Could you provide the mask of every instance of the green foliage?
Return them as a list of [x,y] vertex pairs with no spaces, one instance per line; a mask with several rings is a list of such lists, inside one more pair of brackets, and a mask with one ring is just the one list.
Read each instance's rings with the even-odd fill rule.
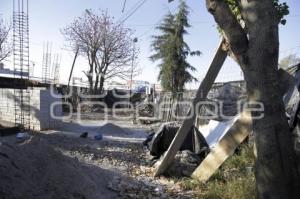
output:
[[[279,0],[272,0],[274,1],[274,5],[277,11],[278,11],[278,15],[280,20],[278,21],[283,25],[287,24],[286,23],[286,19],[284,17],[289,14],[289,8],[287,4],[285,2],[281,3],[280,4]],[[226,0],[226,1],[234,15],[235,15],[240,23],[243,21],[240,10],[239,5],[237,0]]]
[[242,18],[238,3],[236,0],[226,0],[226,2],[229,6],[232,12],[237,18],[240,23],[241,23],[243,19]]
[[188,20],[189,11],[185,1],[181,0],[179,5],[178,12],[174,15],[170,13],[165,16],[161,24],[156,28],[162,33],[159,35],[153,36],[153,41],[151,45],[153,51],[156,52],[149,58],[153,61],[160,61],[159,66],[160,70],[158,78],[161,82],[162,87],[167,91],[170,91],[174,94],[183,91],[184,85],[188,82],[194,81],[196,80],[190,72],[197,70],[187,62],[187,57],[190,56],[201,55],[200,51],[191,51],[188,45],[184,40],[184,37],[187,33],[186,28],[190,27]]
[[280,3],[279,0],[274,0],[274,4],[276,9],[277,10],[279,15],[280,21],[281,24],[284,25],[286,24],[286,20],[287,19],[283,18],[289,14],[289,6],[285,3],[287,2]]
[[255,198],[255,180],[253,172],[248,173],[246,168],[253,166],[254,162],[253,147],[248,145],[243,145],[239,153],[234,155],[227,160],[218,170],[211,178],[208,182],[202,183],[196,180],[188,178],[184,179],[182,183],[183,188],[187,190],[193,190],[196,194],[196,198],[211,199],[248,199]]

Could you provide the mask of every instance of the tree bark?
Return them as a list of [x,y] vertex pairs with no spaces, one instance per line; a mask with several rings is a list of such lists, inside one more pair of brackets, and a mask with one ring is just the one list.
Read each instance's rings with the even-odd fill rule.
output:
[[99,93],[102,93],[103,91],[105,78],[102,76],[100,76],[99,89]]
[[88,93],[93,94],[93,78],[91,70],[87,75],[88,80],[89,84],[90,92]]
[[97,94],[97,92],[101,89],[98,88],[99,80],[99,74],[96,74],[96,77],[94,87],[94,93]]
[[[207,10],[214,16],[215,20],[223,30],[230,45],[230,49],[243,70],[244,75],[247,86],[248,98],[248,102],[259,102],[263,104],[264,110],[264,117],[261,119],[253,119],[253,130],[255,134],[255,142],[257,149],[257,158],[255,168],[255,173],[257,185],[257,198],[299,198],[300,185],[299,180],[299,173],[297,167],[295,151],[293,147],[292,137],[285,114],[285,110],[279,85],[278,68],[279,41],[278,32],[278,17],[272,0],[261,1],[257,0],[248,1],[244,0],[240,0],[242,15],[245,20],[248,32],[241,31],[241,27],[231,12],[227,4],[222,0],[207,0]],[[258,112],[251,111],[252,118],[257,116]],[[245,34],[249,37],[245,41]]]

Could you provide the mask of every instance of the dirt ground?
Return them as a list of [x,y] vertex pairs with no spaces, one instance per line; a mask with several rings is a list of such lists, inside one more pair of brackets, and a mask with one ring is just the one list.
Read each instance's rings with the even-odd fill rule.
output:
[[192,193],[184,192],[181,188],[180,183],[173,179],[168,179],[164,177],[157,178],[153,178],[153,168],[148,164],[147,151],[143,146],[141,142],[127,142],[123,140],[104,139],[99,141],[89,138],[79,138],[79,133],[72,136],[61,132],[46,132],[32,134],[30,139],[22,143],[16,143],[15,136],[0,138],[0,198],[6,199],[21,198],[78,198],[82,199],[105,198],[192,198]]

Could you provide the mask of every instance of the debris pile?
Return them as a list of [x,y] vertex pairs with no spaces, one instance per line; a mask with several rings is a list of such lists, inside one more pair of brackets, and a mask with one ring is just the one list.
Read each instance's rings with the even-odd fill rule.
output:
[[178,183],[172,183],[172,180],[163,177],[159,178],[153,178],[154,169],[149,165],[147,163],[146,153],[140,143],[130,143],[114,141],[105,141],[100,142],[89,139],[81,139],[74,137],[70,137],[63,135],[48,135],[38,134],[42,141],[63,152],[63,154],[79,161],[85,164],[94,166],[97,168],[103,168],[110,176],[106,182],[107,186],[110,190],[118,192],[118,196],[115,198],[132,198],[133,195],[139,196],[138,198],[192,198],[192,193],[188,193],[182,190]]
[[98,131],[100,133],[103,135],[117,136],[121,137],[130,135],[131,133],[130,134],[129,130],[122,128],[114,124],[110,123],[106,123],[106,124],[99,128]]
[[[143,143],[149,146],[150,154],[159,158],[169,147],[179,128],[179,124],[175,122],[168,122],[170,123],[165,123],[161,125],[161,126],[153,136],[152,140],[148,140],[148,143]],[[207,144],[204,138],[200,132],[194,127],[192,127],[181,148],[181,150],[189,150],[194,153],[198,155],[200,155],[208,151],[209,149]]]
[[140,104],[138,108],[139,112],[139,117],[154,117],[155,115],[155,109],[152,104],[146,104],[148,103],[144,104],[145,103],[141,104]]
[[[200,163],[205,157],[209,151],[208,145],[201,133],[194,127],[192,127],[182,146],[180,150],[176,155],[175,160],[168,170],[165,174],[169,176],[181,177],[182,176],[190,176]],[[150,136],[145,140],[144,144],[148,147],[150,155],[149,158],[151,163],[156,165],[160,164],[160,159],[164,157],[163,154],[167,151],[179,128],[179,124],[175,122],[170,122],[162,124],[155,134],[150,134]]]
[[[202,157],[188,150],[183,150],[185,151],[178,151],[177,154],[176,154],[173,162],[165,173],[165,175],[175,177],[183,177],[181,176],[189,177],[199,165],[203,159],[205,157]],[[159,162],[160,161],[156,162],[159,163]]]
[[73,159],[63,155],[46,144],[39,142],[37,138],[32,138],[32,140],[28,141],[21,145],[15,145],[4,143],[0,143],[0,194],[2,198],[75,198],[115,198],[116,194],[107,188],[107,182],[109,179],[109,174],[105,171],[99,168],[85,165]]

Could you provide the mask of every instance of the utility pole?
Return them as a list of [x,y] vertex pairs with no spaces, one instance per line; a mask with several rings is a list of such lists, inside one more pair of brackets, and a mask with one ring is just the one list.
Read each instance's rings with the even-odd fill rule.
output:
[[80,47],[76,46],[76,49],[72,65],[71,70],[69,76],[68,83],[67,87],[69,91],[69,89],[70,83],[73,72],[73,71],[76,61],[77,58],[79,53],[79,48]]
[[134,64],[135,52],[135,42],[136,44],[138,40],[139,39],[135,38],[133,40],[133,50],[132,63],[131,67],[130,82],[130,89],[129,102],[131,102],[132,89],[133,77]]
[[[133,40],[133,48],[132,63],[131,67],[130,82],[130,88],[129,99],[129,103],[131,103],[132,88],[133,78],[134,61],[135,57],[135,43],[137,43],[138,39],[135,37]],[[136,121],[136,118],[135,111],[133,111],[133,123],[137,122]]]

